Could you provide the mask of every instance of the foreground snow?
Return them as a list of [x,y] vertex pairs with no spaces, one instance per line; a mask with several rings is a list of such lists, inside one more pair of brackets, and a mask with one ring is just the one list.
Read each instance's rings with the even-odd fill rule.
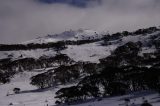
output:
[[[12,79],[11,83],[3,85],[0,85],[0,106],[8,106],[11,102],[13,105],[14,106],[46,106],[46,104],[53,105],[55,102],[55,98],[54,100],[55,93],[59,88],[50,88],[42,90],[38,90],[37,87],[30,85],[30,80],[29,80],[31,76],[38,74],[40,72],[26,72],[18,75],[14,78]],[[17,94],[15,94],[13,93],[13,89],[17,87],[21,89],[21,93]],[[6,95],[9,94],[9,96]]]
[[144,92],[139,92],[124,96],[116,97],[111,97],[102,99],[101,101],[95,100],[85,103],[77,105],[72,105],[75,106],[126,106],[126,104],[124,100],[125,99],[127,98],[131,100],[130,101],[128,104],[130,104],[127,106],[139,106],[144,102],[142,101],[146,100],[154,106],[160,106],[160,98],[159,94],[156,93],[151,91],[150,92],[148,91],[142,91]]
[[[38,74],[40,72],[26,72],[18,75],[14,78],[12,79],[11,83],[3,85],[0,85],[0,106],[7,106],[11,103],[13,103],[13,106],[48,106],[46,105],[51,106],[55,105],[55,101],[57,101],[54,99],[55,93],[55,92],[63,86],[62,86],[58,88],[50,88],[42,90],[37,90],[37,88],[36,87],[29,84],[30,82],[29,78],[34,75]],[[113,97],[105,98],[100,101],[96,100],[98,99],[91,100],[81,103],[74,104],[73,106],[125,106],[124,104],[124,100],[125,98],[129,98],[131,100],[130,104],[135,103],[135,105],[129,105],[132,106],[139,106],[144,100],[142,99],[143,97],[155,106],[160,106],[160,95],[154,92],[150,91],[145,91],[141,92],[137,92],[129,95]],[[18,87],[21,89],[21,93],[17,94],[14,94],[12,90],[16,87]],[[8,92],[9,96],[6,96]],[[68,85],[66,86],[70,86],[72,85]]]

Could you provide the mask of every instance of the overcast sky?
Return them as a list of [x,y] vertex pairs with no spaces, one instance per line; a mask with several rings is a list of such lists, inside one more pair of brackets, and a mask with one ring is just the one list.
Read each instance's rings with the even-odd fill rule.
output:
[[[18,43],[39,37],[40,36],[45,36],[48,34],[52,34],[59,33],[63,31],[72,29],[76,30],[80,28],[97,30],[98,31],[109,31],[110,33],[118,31],[128,30],[131,31],[139,28],[143,28],[153,26],[160,26],[160,0],[96,0],[102,2],[89,2],[92,0],[86,0],[86,6],[80,6],[76,4],[72,4],[64,1],[68,0],[60,0],[62,3],[56,2],[52,2],[48,3],[44,2],[39,2],[45,0],[0,0],[0,43]],[[81,1],[79,0],[71,0],[74,1]]]

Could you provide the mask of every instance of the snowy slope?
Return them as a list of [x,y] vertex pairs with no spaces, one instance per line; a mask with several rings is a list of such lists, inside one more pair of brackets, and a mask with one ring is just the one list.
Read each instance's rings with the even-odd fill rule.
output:
[[[40,72],[24,72],[26,73],[21,73],[15,76],[16,77],[12,79],[11,83],[3,85],[0,85],[0,106],[9,106],[10,102],[11,104],[12,102],[13,106],[48,106],[46,105],[51,106],[55,105],[55,103],[56,99],[54,99],[55,93],[57,90],[65,86],[61,86],[58,88],[53,88],[42,90],[37,90],[37,88],[36,87],[29,84],[30,82],[29,78],[34,75],[38,74]],[[98,101],[98,99],[89,100],[85,102],[72,105],[73,106],[126,106],[124,100],[125,98],[129,98],[130,100],[130,105],[128,106],[140,106],[140,105],[144,100],[145,99],[141,99],[144,98],[150,102],[154,106],[160,106],[160,96],[156,92],[150,91],[143,91],[139,92],[136,92],[128,95],[112,97],[104,98],[100,101]],[[22,88],[21,89],[21,93],[19,94],[14,94],[12,90],[16,87]],[[72,84],[70,85],[66,85],[65,87],[74,85]],[[8,92],[9,96],[6,96]],[[133,103],[136,105],[131,105]],[[64,106],[66,106],[65,104]]]
[[[160,103],[159,94],[152,92],[147,91],[146,93],[145,91],[143,92],[133,93],[133,94],[117,97],[113,97],[102,99],[102,101],[94,100],[87,103],[85,103],[77,105],[72,105],[74,106],[139,106],[144,102],[142,101],[146,100],[154,106],[160,106]],[[130,100],[129,104],[128,102],[129,105],[126,105],[125,101],[124,100],[125,98],[129,98]]]
[[[21,73],[15,76],[9,84],[1,85],[0,86],[0,106],[7,106],[11,103],[13,103],[13,106],[46,106],[46,104],[49,104],[49,106],[53,105],[55,102],[54,95],[55,97],[55,92],[59,89],[65,86],[61,86],[53,89],[53,88],[46,89],[42,90],[37,90],[37,87],[30,84],[30,77],[36,75],[40,73],[41,72],[23,72],[25,73]],[[17,94],[15,94],[13,93],[13,89],[17,87],[21,89],[21,93]],[[71,85],[67,85],[66,87],[72,86],[73,84]],[[5,96],[8,94],[9,94],[9,96]]]
[[[46,101],[44,100],[50,98],[51,100],[52,96],[54,96],[51,91],[41,92],[34,93],[33,91],[37,89],[36,87],[29,84],[29,78],[33,75],[39,74],[37,73],[32,72],[30,73],[25,73],[18,75],[13,79],[12,80],[10,84],[1,85],[0,88],[0,106],[7,106],[10,104],[8,103],[13,103],[14,106],[24,106],[24,103],[27,106],[32,106],[36,105],[43,106],[42,101]],[[14,88],[17,87],[21,88],[21,91],[25,93],[18,94],[15,94],[12,92],[13,88]],[[7,93],[11,95],[7,96],[6,95],[8,94]],[[36,102],[38,99],[39,103]]]
[[102,38],[102,35],[97,32],[93,30],[84,29],[80,29],[76,31],[74,31],[72,30],[63,32],[59,34],[49,35],[44,37],[40,37],[36,39],[24,42],[23,43],[23,44],[34,43],[41,43],[39,44],[43,43],[54,42],[66,40],[75,40],[73,41],[80,40],[90,40]]
[[[36,87],[31,85],[30,84],[30,77],[39,73],[38,71],[33,70],[30,72],[21,73],[15,76],[9,84],[1,85],[0,86],[0,106],[7,106],[10,104],[8,103],[13,103],[13,106],[47,106],[47,103],[49,106],[53,106],[55,101],[54,97],[56,91],[60,88],[50,89],[46,89],[42,91],[38,91]],[[151,53],[155,52],[156,48],[153,46],[148,46],[149,42],[150,44],[151,38],[155,35],[160,34],[160,30],[151,34],[141,35],[137,35],[135,36],[131,35],[124,37],[121,38],[117,40],[111,40],[109,45],[102,46],[103,41],[99,41],[97,42],[79,45],[67,45],[66,49],[61,51],[61,53],[67,54],[68,56],[76,61],[84,61],[99,62],[99,59],[104,58],[110,55],[112,51],[113,51],[119,46],[123,45],[128,42],[133,41],[131,42],[136,42],[140,41],[143,44],[142,49],[139,55],[143,56],[143,53]],[[124,106],[124,98],[132,98],[131,103],[135,102],[133,103],[137,104],[134,106],[141,106],[138,104],[141,104],[143,100],[141,98],[145,96],[146,99],[154,105],[152,106],[160,106],[160,97],[157,93],[153,92],[150,92],[146,91],[148,92],[137,93],[119,97],[114,97],[106,98],[101,101],[94,100],[89,102],[75,105],[73,106]],[[25,42],[24,44],[31,43],[41,43],[54,42],[64,40],[87,40],[98,39],[102,37],[103,36],[94,31],[90,30],[82,30],[74,31],[70,30],[72,31],[66,31],[60,34],[53,35],[49,35],[45,37],[37,38],[37,39]],[[9,57],[13,59],[18,59],[25,58],[29,57],[37,59],[42,56],[53,56],[57,53],[52,49],[38,49],[34,50],[30,50],[10,51],[0,51],[0,59],[4,59]],[[11,91],[16,87],[22,88],[21,89],[22,93],[18,94],[15,94]],[[8,92],[9,96],[6,96]],[[69,86],[71,85],[67,85],[64,87]],[[129,106],[133,106],[135,105],[131,105]]]
[[139,42],[139,40],[142,44],[142,49],[139,53],[139,55],[143,55],[143,53],[154,53],[156,50],[155,46],[148,46],[151,42],[151,37],[153,37],[155,35],[160,34],[160,31],[158,31],[151,34],[143,35],[138,35],[134,36],[130,35],[126,37],[123,37],[117,40],[109,41],[107,41],[112,43],[109,45],[102,46],[101,43],[103,42],[101,41],[93,43],[86,44],[82,45],[73,45],[67,46],[69,47],[61,52],[65,54],[66,54],[70,57],[76,61],[84,61],[99,62],[99,59],[109,56],[111,53],[113,51],[118,47],[123,45],[129,42]]
[[116,44],[117,45],[101,46],[100,43],[102,42],[95,42],[97,43],[93,43],[81,45],[75,46],[77,45],[72,46],[68,46],[68,48],[67,49],[62,51],[62,53],[66,54],[74,60],[77,61],[86,61],[95,62],[99,62],[99,59],[109,56],[111,54],[111,50],[112,51],[118,47],[120,45]]
[[37,59],[42,56],[49,56],[47,57],[52,56],[53,56],[57,53],[52,49],[37,49],[33,50],[27,50],[13,51],[1,51],[0,54],[0,59],[4,59],[10,57],[14,60],[16,59],[27,58],[33,58]]
[[[152,53],[156,50],[154,46],[150,47],[151,46],[147,46],[151,43],[151,38],[155,35],[160,34],[160,31],[158,31],[151,34],[141,35],[135,35],[137,36],[130,35],[120,38],[116,40],[111,40],[109,45],[102,46],[101,43],[104,41],[99,41],[97,42],[79,45],[67,45],[67,48],[64,50],[60,52],[68,55],[68,56],[76,61],[85,61],[98,62],[98,60],[105,57],[110,55],[112,50],[113,52],[116,48],[129,42],[136,42],[140,41],[143,45],[142,44],[142,49],[139,55],[143,55],[143,53]],[[62,33],[58,35],[52,35],[45,37],[36,39],[36,40],[24,42],[27,43],[32,43],[30,42],[39,43],[43,43],[55,41],[65,39],[69,40],[84,39],[91,38],[89,39],[96,38],[97,40],[98,35],[94,32],[96,31],[88,30],[80,30],[76,32],[76,35],[74,31],[67,31]],[[52,49],[36,49],[34,50],[29,50],[11,51],[1,51],[0,54],[0,59],[4,59],[10,57],[13,59],[17,59],[24,58],[28,57],[37,59],[42,56],[53,56],[57,53]],[[40,40],[42,41],[39,41]]]
[[[81,45],[69,45],[68,44],[67,49],[66,49],[60,52],[66,54],[71,58],[76,61],[84,61],[99,62],[97,61],[101,58],[103,58],[110,55],[110,52],[114,50],[118,45],[112,45],[105,47],[106,46],[102,46],[101,47],[100,42],[95,42],[97,43],[92,43]],[[37,59],[41,57],[42,56],[46,56],[51,57],[55,56],[56,52],[52,49],[38,49],[34,50],[29,50],[13,51],[1,51],[0,54],[0,59],[4,59],[10,57],[12,58],[12,60],[24,58],[33,58]]]

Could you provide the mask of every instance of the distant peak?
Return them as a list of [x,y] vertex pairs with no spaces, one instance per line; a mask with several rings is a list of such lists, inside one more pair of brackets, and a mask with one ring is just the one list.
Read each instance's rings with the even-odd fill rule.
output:
[[98,39],[102,37],[101,34],[100,34],[96,31],[95,30],[85,29],[79,28],[81,29],[75,30],[71,30],[65,31],[61,33],[57,34],[52,34],[54,35],[50,34],[49,35],[42,37],[37,37],[36,39],[25,42],[25,43],[29,44],[27,43],[42,43],[55,42],[59,41],[72,40],[74,41],[79,40],[91,40]]

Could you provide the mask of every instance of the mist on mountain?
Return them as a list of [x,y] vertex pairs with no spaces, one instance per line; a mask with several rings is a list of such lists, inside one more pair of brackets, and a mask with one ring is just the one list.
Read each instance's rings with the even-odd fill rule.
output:
[[160,22],[159,20],[160,16],[159,11],[160,10],[159,5],[159,1],[157,0],[101,0],[101,4],[94,5],[93,1],[100,1],[98,0],[40,0],[25,0],[0,0],[0,43],[17,43],[36,38],[45,36],[48,34],[53,34],[62,32],[71,29],[76,30],[80,28],[91,29],[102,32],[105,31],[114,32],[126,30],[133,30],[153,26],[158,26]]

